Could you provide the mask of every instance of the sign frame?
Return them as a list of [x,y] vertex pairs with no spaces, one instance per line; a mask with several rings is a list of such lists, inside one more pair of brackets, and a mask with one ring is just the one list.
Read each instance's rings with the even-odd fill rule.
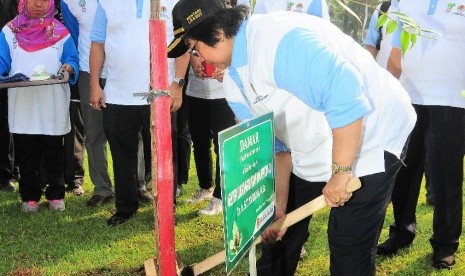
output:
[[256,118],[251,119],[222,131],[218,135],[221,181],[221,186],[223,210],[224,240],[226,255],[225,261],[227,274],[229,274],[251,247],[253,243],[273,221],[275,217],[274,136],[274,128],[273,113],[271,112]]

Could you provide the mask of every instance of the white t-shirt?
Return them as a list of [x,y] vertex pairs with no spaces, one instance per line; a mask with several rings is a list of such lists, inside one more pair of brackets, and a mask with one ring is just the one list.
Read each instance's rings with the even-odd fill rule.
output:
[[[392,34],[386,35],[386,25],[381,28],[381,34],[378,32],[380,31],[377,27],[377,23],[379,16],[379,11],[381,4],[375,9],[370,20],[369,28],[366,36],[363,42],[365,45],[369,45],[373,47],[377,46],[378,41],[380,34],[382,39],[380,43],[380,49],[378,52],[376,59],[379,65],[384,68],[387,68],[387,63],[392,47]],[[398,7],[397,1],[392,1],[390,6],[387,12],[397,11]],[[392,13],[390,16],[393,17]]]
[[282,0],[256,0],[256,4],[254,10],[254,14],[264,14],[276,11],[290,11],[310,14],[329,20],[329,13],[328,6],[325,0],[302,0],[297,3],[292,1]]
[[[90,35],[97,5],[97,0],[90,0],[84,1],[84,5],[81,7],[81,1],[73,0],[63,0],[63,4],[66,4],[66,9],[62,4],[62,11],[64,15],[67,11],[64,10],[68,9],[71,14],[74,18],[78,24],[78,41],[79,63],[79,69],[82,71],[89,72],[89,58],[91,41],[90,40]],[[102,70],[102,77],[106,77],[106,74],[105,70]],[[65,16],[65,23],[67,18]]]
[[195,76],[192,67],[189,67],[189,81],[186,90],[186,95],[197,98],[206,99],[217,99],[226,98],[223,90],[222,83],[215,79],[211,78],[206,78],[202,79]]
[[[418,36],[415,46],[406,52],[402,61],[402,76],[401,83],[410,95],[412,103],[420,105],[430,105],[449,106],[461,108],[465,108],[465,99],[461,95],[461,91],[465,89],[465,55],[464,51],[465,41],[465,0],[460,0],[453,3],[446,0],[417,0],[415,1],[399,1],[399,10],[418,22],[422,28],[434,30],[441,34],[433,39],[429,39]],[[399,38],[400,32],[393,36],[393,46],[400,48]]]
[[[361,145],[354,164],[355,173],[358,177],[385,171],[384,150],[399,157],[407,138],[414,126],[416,115],[406,92],[394,77],[376,64],[371,55],[352,39],[340,31],[336,26],[316,17],[303,14],[297,14],[290,16],[288,12],[277,12],[272,14],[262,15],[254,15],[244,22],[235,38],[231,63],[223,80],[227,100],[239,121],[274,111],[275,136],[291,153],[294,173],[301,178],[310,181],[326,181],[330,178],[331,150],[331,128],[338,128],[349,124],[363,116],[364,127]],[[275,149],[284,150],[278,141]]]
[[[10,133],[27,134],[64,135],[70,131],[69,107],[70,97],[69,83],[62,84],[35,86],[8,89],[8,115],[9,129]],[[18,71],[30,77],[37,65],[45,65],[45,72],[52,73],[58,72],[61,66],[60,58],[62,57],[64,42],[72,38],[69,34],[53,45],[44,49],[32,52],[28,52],[19,47],[15,43],[16,39],[10,28],[5,25],[3,32],[9,47],[12,60],[11,65],[11,75]]]
[[[150,60],[149,37],[150,0],[135,1],[119,0],[100,0],[97,10],[91,34],[91,41],[104,43],[106,63],[108,67],[108,74],[104,90],[106,102],[111,104],[128,105],[145,105],[149,103],[139,97],[134,97],[132,93],[147,92],[150,86]],[[160,2],[160,18],[166,19],[166,46],[174,38],[172,22],[171,16],[173,7],[178,0],[164,0]],[[175,66],[174,59],[168,59],[168,84],[174,78]]]

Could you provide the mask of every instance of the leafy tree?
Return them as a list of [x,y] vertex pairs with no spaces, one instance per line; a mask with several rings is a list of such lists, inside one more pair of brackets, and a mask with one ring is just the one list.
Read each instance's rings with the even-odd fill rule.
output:
[[[341,29],[345,33],[361,43],[365,35],[366,29],[365,29],[376,6],[381,2],[377,0],[328,0],[330,12],[331,21]],[[424,37],[430,39],[436,39],[440,34],[433,30],[424,29],[416,22],[407,15],[397,12],[388,12],[381,14],[378,20],[378,28],[386,24],[386,33],[389,34],[395,31],[398,27],[402,28],[400,40],[403,54],[409,49],[414,46],[417,40],[417,37]]]

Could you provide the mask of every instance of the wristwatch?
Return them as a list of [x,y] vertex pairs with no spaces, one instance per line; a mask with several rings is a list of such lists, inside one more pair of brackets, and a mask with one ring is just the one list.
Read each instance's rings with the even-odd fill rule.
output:
[[340,166],[334,163],[332,163],[331,170],[332,170],[332,174],[345,173],[353,172],[352,171],[352,166]]
[[184,79],[180,78],[175,78],[174,77],[173,82],[175,82],[181,87],[183,87],[185,83]]

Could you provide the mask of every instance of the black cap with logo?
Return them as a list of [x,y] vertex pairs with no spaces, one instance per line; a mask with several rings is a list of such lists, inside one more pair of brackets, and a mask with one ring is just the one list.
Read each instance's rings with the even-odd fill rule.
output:
[[174,32],[174,39],[168,47],[168,58],[175,58],[180,56],[187,52],[187,47],[183,41],[184,35],[193,27],[204,21],[204,20],[218,11],[226,8],[227,7],[224,0],[180,0],[175,6],[172,13]]

